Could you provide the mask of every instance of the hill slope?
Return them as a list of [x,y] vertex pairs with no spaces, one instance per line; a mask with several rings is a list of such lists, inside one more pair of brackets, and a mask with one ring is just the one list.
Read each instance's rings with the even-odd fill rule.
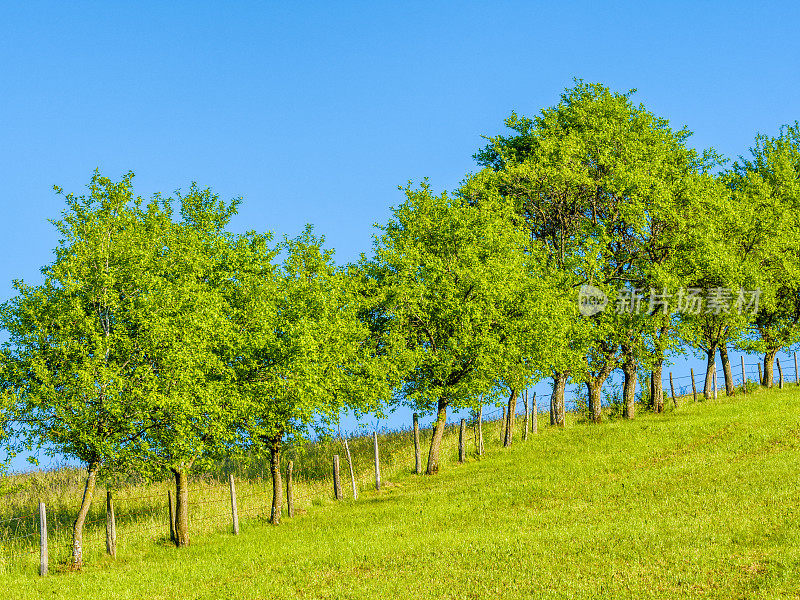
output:
[[448,467],[436,478],[399,475],[379,493],[364,493],[358,502],[324,503],[276,528],[255,523],[245,527],[239,537],[223,534],[196,536],[191,547],[183,551],[151,544],[140,557],[129,556],[92,566],[79,574],[59,574],[43,579],[25,576],[0,576],[3,598],[357,598],[796,598],[800,592],[800,484],[800,392],[793,388],[683,406],[665,415],[645,415],[632,422],[616,421],[599,426],[577,425],[562,431],[549,429],[507,450],[493,449],[483,459]]

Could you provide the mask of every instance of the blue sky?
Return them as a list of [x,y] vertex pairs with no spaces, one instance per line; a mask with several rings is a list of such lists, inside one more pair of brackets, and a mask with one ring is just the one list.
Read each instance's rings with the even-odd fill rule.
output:
[[223,2],[123,3],[30,1],[0,3],[0,245],[0,297],[9,297],[13,277],[38,282],[40,266],[50,261],[57,237],[47,219],[57,217],[63,206],[52,185],[81,194],[94,168],[115,179],[132,169],[139,194],[168,193],[193,181],[245,200],[232,227],[296,234],[310,221],[345,262],[370,249],[373,222],[386,220],[390,206],[403,201],[396,186],[428,176],[434,188],[451,190],[475,166],[471,156],[483,143],[480,136],[498,133],[511,110],[529,115],[554,102],[575,76],[620,90],[638,88],[637,98],[652,111],[696,132],[690,142],[698,148],[712,147],[733,158],[746,152],[756,132],[775,133],[780,124],[800,118],[800,6],[794,3],[718,2],[629,3],[563,2],[315,3]]

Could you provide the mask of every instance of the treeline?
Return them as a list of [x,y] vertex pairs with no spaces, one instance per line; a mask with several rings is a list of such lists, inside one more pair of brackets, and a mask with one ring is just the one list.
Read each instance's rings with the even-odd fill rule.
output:
[[800,341],[800,128],[785,125],[776,137],[758,135],[748,157],[731,163],[711,150],[701,153],[687,147],[688,130],[677,130],[623,93],[580,81],[532,119],[513,114],[505,122],[511,133],[494,137],[474,155],[481,170],[467,176],[453,193],[436,194],[427,183],[404,188],[405,200],[376,234],[372,251],[353,264],[339,265],[310,226],[297,237],[276,239],[268,232],[231,233],[228,224],[239,206],[193,184],[186,193],[145,200],[134,195],[131,173],[116,182],[94,173],[85,196],[65,195],[66,209],[54,224],[61,236],[53,262],[42,269],[44,283],[34,286],[15,280],[16,295],[0,307],[0,322],[8,337],[0,355],[1,435],[9,454],[37,449],[82,460],[88,473],[83,501],[74,526],[72,564],[81,567],[83,526],[98,476],[110,481],[132,471],[149,478],[175,477],[178,545],[188,545],[188,473],[222,457],[242,453],[269,457],[273,481],[272,523],[280,523],[282,448],[306,439],[315,427],[335,427],[343,411],[382,415],[401,403],[437,417],[425,472],[435,474],[448,409],[476,408],[487,399],[507,398],[511,415],[519,391],[545,378],[552,378],[551,422],[564,425],[564,388],[568,381],[586,384],[592,421],[600,423],[603,382],[618,368],[624,373],[624,416],[634,418],[637,374],[650,372],[652,410],[662,411],[661,368],[670,357],[689,348],[706,354],[710,366],[704,389],[708,397],[715,356],[720,352],[728,394],[735,393],[727,351],[733,348],[764,354],[763,384],[771,386],[774,355]]

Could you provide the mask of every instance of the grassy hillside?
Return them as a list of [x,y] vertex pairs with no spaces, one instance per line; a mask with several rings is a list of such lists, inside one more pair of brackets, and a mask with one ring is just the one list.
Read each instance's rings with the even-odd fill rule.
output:
[[598,426],[574,424],[562,431],[544,427],[541,434],[503,451],[490,431],[488,456],[459,466],[450,461],[438,477],[418,477],[408,472],[414,456],[397,461],[390,483],[380,493],[364,491],[358,502],[328,500],[321,490],[303,513],[276,529],[256,520],[246,520],[238,538],[215,528],[194,535],[191,547],[178,552],[164,541],[144,540],[122,544],[117,562],[97,557],[80,574],[57,573],[44,579],[13,569],[0,576],[0,595],[4,598],[393,598],[800,598],[800,483],[800,393],[793,388],[683,406],[664,415],[643,415],[633,422],[615,421]]

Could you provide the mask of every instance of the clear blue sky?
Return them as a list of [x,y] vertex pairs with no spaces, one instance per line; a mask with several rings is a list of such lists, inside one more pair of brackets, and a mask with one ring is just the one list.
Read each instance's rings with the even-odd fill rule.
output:
[[696,132],[691,141],[698,148],[713,146],[730,158],[746,152],[756,132],[775,133],[780,124],[800,118],[800,6],[795,3],[718,2],[626,3],[568,2],[313,3],[221,2],[131,3],[26,1],[0,3],[0,244],[0,296],[7,298],[13,277],[38,282],[40,266],[50,261],[57,237],[46,219],[58,216],[63,203],[52,191],[53,183],[81,194],[94,168],[113,178],[133,169],[139,195],[185,187],[194,180],[228,197],[241,195],[245,200],[232,227],[295,234],[310,221],[337,251],[338,260],[347,261],[370,248],[373,222],[386,220],[389,207],[402,201],[396,186],[428,176],[434,188],[451,190],[475,164],[470,157],[482,144],[481,134],[497,134],[511,109],[529,115],[556,101],[575,76],[623,90],[638,88],[637,98],[654,112]]

